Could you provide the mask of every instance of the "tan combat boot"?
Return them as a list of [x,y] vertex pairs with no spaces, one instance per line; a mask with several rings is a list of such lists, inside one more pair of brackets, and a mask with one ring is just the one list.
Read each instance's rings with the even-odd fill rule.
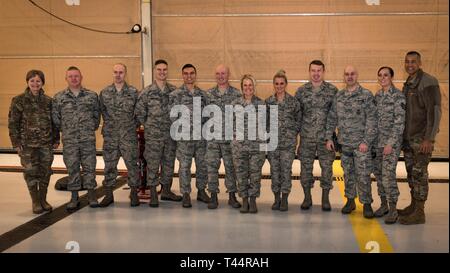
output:
[[100,207],[107,207],[111,204],[114,203],[113,188],[114,187],[104,186],[105,197],[102,200],[99,204]]
[[312,199],[311,192],[311,188],[305,187],[303,187],[304,195],[304,199],[301,205],[301,209],[304,210],[308,210],[312,205]]
[[241,213],[248,213],[249,211],[249,198],[247,197],[243,197],[243,202],[242,206],[240,210]]
[[288,199],[289,193],[282,193],[281,199],[280,206],[279,210],[282,211],[287,211],[288,209]]
[[331,211],[331,205],[329,199],[329,189],[323,189],[322,192],[322,210],[325,211]]
[[207,209],[216,209],[218,206],[218,200],[217,193],[213,192],[215,193],[211,193],[211,197],[210,202],[209,202],[207,207],[209,208]]
[[235,193],[230,191],[229,196],[228,204],[234,208],[240,208],[241,206],[241,205],[236,198]]
[[271,210],[280,210],[281,198],[280,192],[274,192],[274,202],[271,208],[273,209]]
[[386,197],[381,197],[381,204],[380,208],[379,208],[374,212],[374,216],[378,218],[381,217],[382,217],[388,213],[389,211],[388,203]]
[[403,209],[397,209],[399,216],[405,216],[411,214],[415,209],[416,200],[415,199],[413,195],[413,190],[411,190],[410,193],[411,197],[411,201],[409,205]]
[[32,201],[32,210],[34,214],[40,214],[44,212],[44,211],[40,202],[39,192],[38,189],[38,185],[36,184],[28,188]]
[[411,214],[407,215],[400,216],[399,221],[402,224],[406,225],[423,224],[425,223],[424,204],[426,202],[417,200],[415,202],[415,208],[413,212]]
[[158,194],[156,188],[156,186],[150,186],[150,199],[149,206],[152,207],[158,207],[159,205]]
[[40,203],[44,211],[52,211],[52,206],[48,203],[46,199],[47,197],[47,192],[48,184],[44,183],[39,183],[39,197]]
[[397,221],[399,216],[396,207],[396,203],[394,202],[389,202],[389,211],[385,218],[385,223],[388,224],[393,224]]
[[252,213],[257,213],[256,197],[255,196],[251,196],[253,197],[250,197],[249,206],[249,211],[247,212]]

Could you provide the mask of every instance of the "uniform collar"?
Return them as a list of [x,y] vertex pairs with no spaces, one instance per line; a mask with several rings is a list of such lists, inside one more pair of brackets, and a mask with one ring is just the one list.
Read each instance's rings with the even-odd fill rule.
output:
[[419,84],[422,78],[424,73],[422,69],[419,69],[414,79],[410,82],[411,76],[408,77],[405,83],[405,85],[412,89],[416,88]]
[[36,99],[39,100],[42,96],[44,94],[44,90],[41,88],[39,92],[38,96],[34,96],[28,86],[25,90],[25,96],[31,99],[36,100]]

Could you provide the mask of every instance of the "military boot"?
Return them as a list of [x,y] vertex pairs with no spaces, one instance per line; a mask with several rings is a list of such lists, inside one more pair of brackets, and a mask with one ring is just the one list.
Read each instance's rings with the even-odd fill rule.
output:
[[308,210],[312,205],[312,199],[311,192],[311,188],[303,187],[304,195],[304,199],[301,205],[301,209],[304,210]]
[[152,207],[158,207],[159,205],[158,194],[156,188],[156,186],[150,186],[150,199],[149,206]]
[[242,213],[248,213],[249,211],[249,199],[248,197],[244,197],[243,199],[243,203],[241,208],[240,211]]
[[32,201],[32,210],[34,214],[40,214],[44,212],[44,211],[41,204],[40,199],[38,188],[38,187],[37,183],[36,185],[29,187],[28,186],[29,191]]
[[172,182],[169,183],[171,184],[165,185],[162,184],[161,199],[162,200],[179,202],[182,200],[182,196],[180,195],[176,195],[173,191],[172,193],[171,188]]
[[375,211],[374,214],[375,217],[382,217],[389,212],[388,202],[387,201],[386,197],[381,197],[381,204],[380,208]]
[[211,197],[210,202],[209,202],[207,207],[209,208],[207,209],[216,209],[218,206],[218,200],[217,193],[213,192],[215,193],[211,193]]
[[202,190],[198,190],[197,195],[197,200],[205,203],[209,203],[211,201],[209,196],[207,194],[205,190],[206,189],[200,189]]
[[341,213],[344,214],[350,214],[354,209],[355,211],[356,207],[355,200],[351,198],[347,198],[347,201],[343,208],[341,209]]
[[415,199],[413,196],[413,192],[411,189],[410,193],[411,197],[411,201],[409,205],[403,209],[398,209],[397,211],[400,217],[401,216],[405,216],[411,214],[412,214],[415,209],[416,200]]
[[44,211],[52,211],[52,207],[47,201],[47,192],[48,184],[40,183],[39,184],[39,197],[40,203]]
[[426,202],[417,200],[415,202],[415,208],[413,212],[411,214],[402,216],[399,217],[399,222],[404,225],[424,224],[425,223],[424,204]]
[[322,210],[325,211],[331,211],[331,205],[329,199],[329,189],[323,189],[322,192]]
[[274,192],[274,198],[275,196],[274,202],[272,206],[272,210],[280,210],[280,206],[281,202],[280,192]]
[[389,211],[385,218],[385,223],[388,224],[393,224],[397,221],[398,217],[398,213],[396,207],[396,203],[394,202],[389,202]]
[[229,196],[228,204],[234,208],[240,208],[241,206],[241,205],[236,198],[235,193],[230,191]]
[[251,196],[253,197],[250,197],[249,206],[249,213],[257,213],[256,197],[255,196]]
[[189,193],[184,193],[182,199],[182,205],[184,208],[188,208],[192,207],[190,195]]
[[130,205],[131,207],[135,207],[140,205],[140,201],[138,195],[138,187],[131,187],[130,194]]
[[363,216],[368,219],[370,219],[374,217],[373,209],[372,208],[370,203],[368,204],[364,204],[363,207]]
[[99,207],[99,205],[98,201],[96,197],[96,194],[95,189],[88,189],[88,199],[89,207],[94,208]]
[[105,197],[102,200],[99,204],[100,207],[107,207],[111,204],[114,203],[113,188],[113,187],[108,186],[104,186]]
[[282,193],[280,205],[280,211],[287,211],[288,209],[288,199],[289,193]]
[[78,191],[72,191],[71,194],[71,199],[69,203],[67,204],[66,209],[69,212],[73,212],[78,209],[80,205]]

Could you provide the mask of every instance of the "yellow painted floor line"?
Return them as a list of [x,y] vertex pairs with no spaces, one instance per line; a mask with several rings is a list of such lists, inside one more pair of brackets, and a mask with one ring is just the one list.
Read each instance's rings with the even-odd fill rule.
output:
[[[375,219],[367,219],[362,216],[363,207],[357,198],[355,199],[356,205],[356,210],[352,212],[349,216],[353,231],[359,246],[360,252],[367,253],[390,253],[394,252],[393,248],[380,223]],[[336,184],[337,184],[345,203],[346,201],[344,189],[343,170],[342,171],[340,160],[335,160],[333,166],[333,172],[337,180]]]

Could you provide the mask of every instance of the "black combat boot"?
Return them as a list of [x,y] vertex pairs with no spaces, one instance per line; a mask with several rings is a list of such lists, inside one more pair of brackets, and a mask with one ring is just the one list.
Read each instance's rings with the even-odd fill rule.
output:
[[280,211],[287,211],[288,209],[288,199],[289,193],[282,193],[280,207]]
[[388,224],[393,224],[397,221],[399,216],[396,207],[396,202],[389,202],[389,211],[385,218],[385,223]]
[[312,205],[312,199],[311,192],[311,188],[305,187],[303,187],[304,193],[304,200],[301,205],[301,209],[304,210],[308,210]]
[[108,207],[109,205],[114,203],[113,188],[113,187],[108,186],[104,186],[105,197],[102,200],[99,204],[100,207]]
[[72,191],[71,194],[71,199],[69,203],[67,204],[66,209],[69,213],[76,211],[79,207],[80,205],[78,191]]
[[363,207],[363,216],[368,219],[370,219],[374,217],[373,209],[372,208],[370,203],[366,204],[364,204]]
[[47,192],[48,184],[46,183],[39,183],[39,197],[40,203],[44,211],[52,211],[52,207],[47,201]]
[[96,197],[96,194],[95,189],[88,189],[88,199],[89,207],[94,208],[100,207],[98,201]]
[[38,185],[36,184],[28,188],[32,201],[32,210],[34,214],[40,214],[44,212],[44,211],[41,204],[40,199],[38,188]]
[[235,195],[235,192],[231,192],[230,191],[229,196],[228,204],[234,208],[240,208],[241,206],[241,205],[238,201]]
[[158,207],[159,205],[158,194],[156,188],[156,186],[150,186],[150,199],[149,206],[152,207]]
[[249,213],[257,213],[256,197],[255,196],[251,196],[253,197],[250,197],[249,206]]
[[329,189],[323,189],[322,192],[322,210],[325,211],[331,211],[331,205],[329,199]]
[[243,197],[243,202],[242,206],[240,210],[241,213],[248,213],[249,211],[249,198],[247,197]]
[[347,198],[347,201],[343,208],[341,210],[342,214],[350,214],[354,209],[355,211],[356,207],[355,200],[351,198]]
[[388,202],[387,201],[386,197],[381,197],[381,205],[379,209],[378,209],[374,212],[374,216],[378,218],[381,217],[382,217],[389,212]]
[[182,199],[182,205],[184,208],[188,208],[192,207],[190,195],[189,193],[184,193]]
[[207,207],[209,208],[207,209],[216,209],[218,206],[218,200],[217,193],[213,192],[215,193],[211,193],[211,197],[210,202],[209,202]]
[[280,196],[280,192],[275,192],[273,193],[274,195],[274,202],[272,206],[272,210],[280,210],[281,199]]
[[140,205],[140,201],[138,195],[138,187],[131,187],[130,192],[130,205],[131,207],[135,207]]
[[205,203],[209,203],[211,201],[209,196],[207,194],[205,190],[206,189],[200,189],[202,190],[198,190],[197,195],[197,200]]
[[161,200],[170,201],[180,202],[182,200],[182,196],[181,195],[177,195],[173,192],[171,190],[172,181],[167,185],[163,185],[162,183]]

